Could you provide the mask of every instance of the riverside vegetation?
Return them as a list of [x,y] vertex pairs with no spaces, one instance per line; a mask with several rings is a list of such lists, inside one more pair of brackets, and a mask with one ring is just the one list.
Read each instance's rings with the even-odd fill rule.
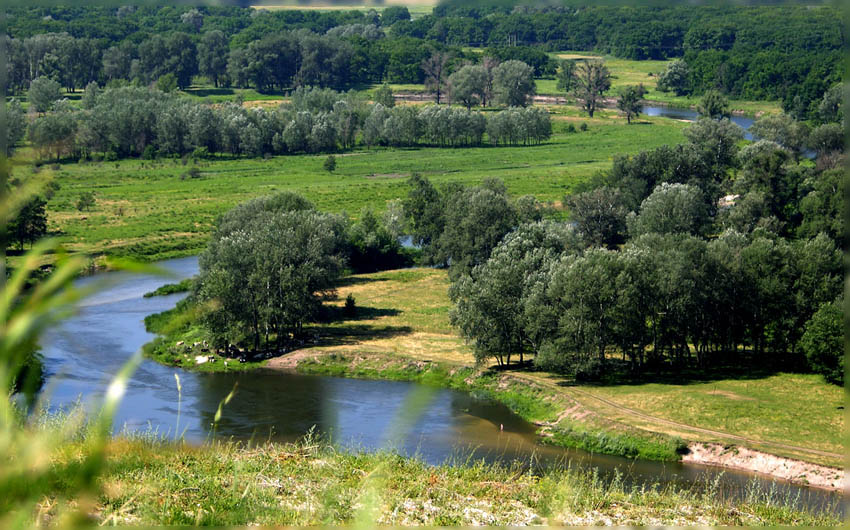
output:
[[[175,309],[145,320],[161,336],[146,351],[160,362],[197,370],[295,369],[303,372],[413,380],[465,389],[507,404],[556,444],[634,457],[673,461],[689,440],[735,443],[834,467],[840,458],[842,356],[840,274],[843,138],[837,19],[831,9],[760,8],[635,10],[625,23],[620,8],[517,10],[444,6],[413,20],[404,9],[321,13],[224,8],[16,9],[10,29],[10,87],[3,155],[18,153],[10,165],[1,164],[5,247],[18,246],[5,306],[0,371],[4,386],[32,399],[41,380],[31,361],[40,330],[76,301],[81,292],[66,288],[85,261],[39,239],[54,230],[77,252],[154,259],[203,252],[200,278],[150,294],[190,293]],[[22,526],[34,521],[73,524],[81,514],[106,523],[495,523],[834,524],[832,516],[812,517],[769,492],[754,492],[732,509],[711,488],[699,492],[602,483],[593,476],[573,471],[544,473],[475,464],[433,468],[397,455],[342,455],[322,441],[248,446],[211,442],[200,449],[131,434],[111,439],[108,424],[132,365],[113,382],[100,415],[48,416],[4,402],[2,451],[17,463],[2,470],[0,517]],[[641,96],[696,104],[703,118],[689,126],[673,120],[641,117]],[[752,145],[730,121],[728,97],[756,99],[744,108],[785,112],[757,119]],[[397,105],[392,92],[407,85],[428,92],[438,105]],[[567,96],[582,106],[527,107],[540,90]],[[53,173],[58,177],[34,197],[34,184]],[[670,19],[645,35],[646,17]],[[613,89],[623,115],[606,109]],[[400,235],[411,234],[417,250],[403,249]],[[786,410],[791,393],[803,414]],[[259,101],[249,109],[240,105],[244,95]],[[416,263],[437,268],[390,270]],[[54,274],[35,269],[55,262]]]

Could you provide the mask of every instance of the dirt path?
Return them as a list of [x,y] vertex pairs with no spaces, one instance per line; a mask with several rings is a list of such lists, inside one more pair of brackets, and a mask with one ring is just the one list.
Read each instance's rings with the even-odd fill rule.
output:
[[[845,455],[778,442],[750,438],[726,432],[709,429],[686,424],[651,415],[635,409],[627,407],[622,404],[599,396],[587,391],[574,387],[559,388],[562,391],[590,398],[615,409],[619,412],[630,416],[677,428],[752,445],[770,446],[798,452],[813,454],[830,458],[841,459]],[[513,374],[517,376],[538,383],[556,386],[550,381],[523,374]]]

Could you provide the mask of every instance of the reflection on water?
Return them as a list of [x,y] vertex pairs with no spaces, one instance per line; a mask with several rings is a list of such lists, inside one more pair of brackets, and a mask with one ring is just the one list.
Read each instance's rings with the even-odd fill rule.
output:
[[[267,372],[204,374],[183,371],[144,360],[133,376],[117,416],[117,428],[183,435],[191,441],[207,440],[218,405],[238,383],[235,398],[226,406],[217,430],[217,436],[245,440],[295,440],[314,428],[342,447],[368,451],[386,448],[407,399],[421,386],[410,383],[292,375]],[[482,458],[490,461],[535,463],[545,466],[594,466],[606,477],[615,472],[624,473],[627,482],[694,485],[719,477],[720,490],[731,497],[740,497],[747,483],[755,478],[764,490],[772,486],[772,481],[741,472],[722,472],[701,466],[633,460],[561,449],[536,443],[535,428],[499,404],[478,400],[466,393],[435,388],[395,449],[405,454],[417,455],[428,463],[439,464],[451,459]],[[54,408],[72,405],[81,397],[84,404],[101,397],[108,381],[136,350],[154,337],[144,331],[144,316],[173,307],[181,295],[147,298],[141,296],[167,281],[189,277],[197,273],[197,258],[186,258],[163,263],[176,276],[172,280],[146,274],[110,273],[79,282],[105,281],[104,288],[81,308],[79,313],[47,333],[42,344],[49,376],[45,392]],[[800,496],[801,502],[813,507],[833,501],[834,495],[783,483],[776,486],[780,491]],[[178,394],[173,374],[179,373],[182,386],[181,411],[178,424]]]

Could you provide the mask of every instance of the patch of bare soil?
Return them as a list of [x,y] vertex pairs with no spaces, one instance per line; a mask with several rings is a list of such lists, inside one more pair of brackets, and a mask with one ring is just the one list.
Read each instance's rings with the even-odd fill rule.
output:
[[732,446],[726,446],[719,444],[694,442],[688,445],[690,452],[682,457],[682,461],[707,465],[750,471],[775,477],[793,482],[830,490],[840,490],[844,488],[843,471],[837,468],[829,467],[778,456],[742,447]]
[[706,393],[712,395],[723,396],[733,400],[755,401],[755,399],[751,397],[745,396],[740,395],[730,391],[717,390],[713,390]]

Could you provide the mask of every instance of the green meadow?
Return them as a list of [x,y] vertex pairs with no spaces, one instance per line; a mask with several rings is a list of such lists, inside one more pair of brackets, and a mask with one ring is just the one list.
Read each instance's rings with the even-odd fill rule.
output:
[[[203,247],[216,217],[242,200],[282,190],[298,191],[324,211],[345,212],[355,218],[364,206],[380,212],[389,200],[406,196],[406,178],[417,171],[439,185],[453,181],[471,185],[491,176],[504,180],[512,196],[531,194],[558,207],[562,198],[596,173],[610,169],[614,156],[685,141],[681,130],[686,124],[665,118],[643,118],[630,126],[613,111],[603,111],[590,120],[572,107],[552,107],[554,135],[549,142],[536,146],[457,148],[361,148],[337,155],[337,168],[332,174],[322,168],[328,154],[251,158],[124,160],[112,162],[83,162],[41,167],[43,172],[52,176],[59,189],[48,203],[49,231],[62,238],[70,250],[95,254],[102,253],[151,260],[198,253]],[[91,210],[78,211],[75,204],[81,192],[93,191],[97,202]],[[12,176],[26,178],[34,169],[24,163],[16,167]],[[587,131],[581,131],[581,123],[587,124]]]

